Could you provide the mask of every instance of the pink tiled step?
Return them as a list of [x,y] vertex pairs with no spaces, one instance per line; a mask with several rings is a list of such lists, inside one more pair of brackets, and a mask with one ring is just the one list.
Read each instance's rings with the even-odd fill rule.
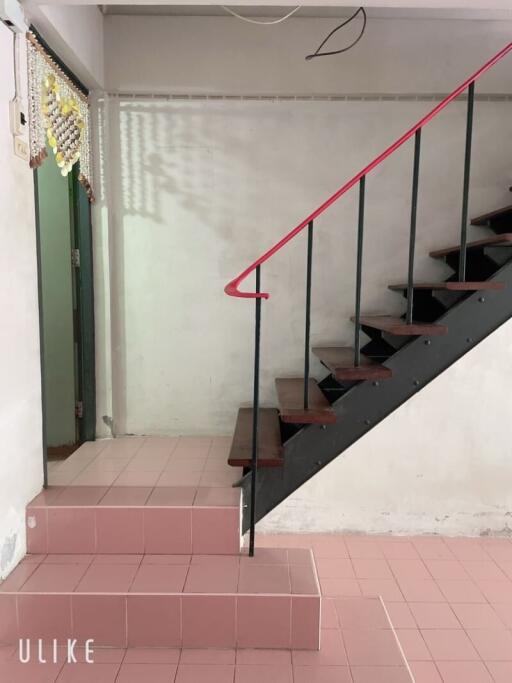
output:
[[26,513],[28,552],[35,554],[193,554],[237,554],[240,550],[240,512],[241,490],[233,487],[139,486],[50,486],[28,505]]
[[261,549],[256,557],[215,555],[50,555],[28,556],[0,586],[0,643],[13,644],[20,638],[94,639],[96,646],[125,647],[242,648],[288,648],[314,650],[319,649],[320,615],[320,592],[311,551],[306,549]]

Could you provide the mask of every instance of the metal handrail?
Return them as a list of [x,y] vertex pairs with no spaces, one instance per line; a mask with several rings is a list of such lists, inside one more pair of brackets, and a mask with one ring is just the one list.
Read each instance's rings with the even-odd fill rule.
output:
[[266,292],[243,292],[238,289],[241,283],[259,266],[268,260],[349,190],[399,148],[416,133],[440,113],[443,109],[504,57],[512,50],[512,41],[459,86],[403,135],[399,138],[362,170],[340,188],[313,212],[247,268],[225,286],[224,292],[230,296],[241,298],[261,298],[268,299],[270,295]]

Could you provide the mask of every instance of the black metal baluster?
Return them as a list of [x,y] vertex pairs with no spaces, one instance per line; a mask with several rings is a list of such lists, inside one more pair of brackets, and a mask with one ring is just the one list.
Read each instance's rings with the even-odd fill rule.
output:
[[414,292],[413,287],[414,265],[416,233],[417,213],[417,206],[419,175],[420,152],[421,142],[421,128],[416,131],[415,136],[413,174],[410,233],[407,290],[407,305],[406,320],[407,324],[411,324],[413,319],[413,304]]
[[[251,479],[250,524],[249,552],[249,556],[254,556],[255,534],[256,498],[257,470],[258,462],[258,450],[259,386],[260,360],[261,313],[261,298],[255,298],[255,345],[254,368],[253,412],[252,442]],[[261,288],[260,264],[256,268],[256,292],[260,294]]]
[[475,85],[473,81],[469,86],[468,91],[467,120],[464,171],[462,212],[461,223],[461,245],[459,259],[459,281],[466,281],[466,263],[467,241],[468,205],[471,159],[472,137],[473,123],[474,101],[474,93]]
[[310,320],[311,298],[312,261],[313,235],[313,221],[310,221],[308,225],[307,261],[306,288],[306,303],[305,326],[305,350],[304,373],[304,410],[307,410],[309,406],[309,384],[310,362]]
[[365,187],[365,176],[360,178],[359,187],[360,189],[359,196],[358,230],[357,247],[356,285],[355,318],[355,342],[354,365],[359,367],[360,363],[360,335],[361,295],[362,273],[363,243],[364,217]]

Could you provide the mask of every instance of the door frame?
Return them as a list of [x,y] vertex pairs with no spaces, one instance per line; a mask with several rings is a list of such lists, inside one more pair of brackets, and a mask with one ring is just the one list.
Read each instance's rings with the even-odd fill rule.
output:
[[[94,295],[93,276],[93,251],[91,205],[85,190],[79,181],[79,161],[68,176],[72,231],[72,248],[80,251],[80,266],[75,268],[77,307],[77,313],[75,325],[75,340],[78,344],[78,366],[76,372],[76,381],[79,399],[82,405],[82,417],[78,419],[78,443],[95,440],[96,432],[96,397],[95,352]],[[46,422],[45,391],[45,378],[42,289],[41,236],[39,216],[39,193],[37,169],[33,171],[34,182],[37,274],[39,317],[42,420],[43,464],[43,486],[48,487],[48,452]],[[90,94],[88,90],[44,40],[32,25],[31,29],[39,42],[69,78],[85,95]],[[44,163],[55,163],[49,157]]]

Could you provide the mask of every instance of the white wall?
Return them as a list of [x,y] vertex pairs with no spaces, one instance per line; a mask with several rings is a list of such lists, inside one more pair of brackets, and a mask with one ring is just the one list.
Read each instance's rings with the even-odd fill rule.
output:
[[[250,301],[229,299],[223,293],[223,285],[434,105],[423,101],[168,101],[112,97],[101,107],[103,155],[99,171],[103,181],[95,226],[97,270],[97,345],[103,375],[98,385],[98,434],[129,433],[230,433],[238,407],[251,399],[253,306]],[[109,89],[127,93],[310,94],[447,92],[510,40],[510,24],[502,22],[372,21],[365,43],[347,56],[306,65],[302,57],[332,26],[332,20],[291,20],[275,33],[227,19],[108,17],[106,24],[106,80]],[[346,463],[352,463],[351,480],[368,484],[372,458],[367,452],[332,465],[333,481],[332,508],[322,502],[326,473],[275,512],[267,528],[294,528],[297,500],[306,501],[308,516],[302,527],[384,530],[381,519],[390,519],[398,530],[439,530],[434,518],[439,487],[437,478],[420,478],[429,449],[396,448],[396,429],[386,431],[387,420],[367,437],[385,440],[384,450],[407,462],[410,479],[417,475],[426,517],[420,523],[413,502],[403,516],[387,517],[393,509],[386,494],[372,497],[364,514],[354,500],[346,515],[336,499],[336,482],[346,478]],[[402,312],[403,300],[386,287],[406,274],[412,145],[408,145],[367,180],[364,311]],[[428,127],[423,137],[417,256],[417,278],[443,278],[449,270],[428,258],[428,251],[456,241],[460,217],[465,105],[459,101]],[[349,318],[353,311],[356,198],[354,192],[317,223],[314,253],[312,343],[350,343],[353,331]],[[274,376],[299,375],[302,369],[305,244],[303,235],[263,269],[263,284],[273,295],[263,308],[262,392],[264,404],[275,405]],[[479,213],[510,201],[511,102],[477,101],[470,212]],[[456,421],[444,433],[456,456],[440,462],[437,476],[451,482],[452,500],[461,502],[461,520],[487,503],[476,487],[464,498],[465,479],[453,480],[453,471],[468,449],[463,430]],[[472,480],[504,474],[503,451],[484,452],[487,430],[474,434]],[[512,93],[511,69],[502,65],[478,86],[478,92]],[[391,419],[409,422],[423,394]],[[453,392],[464,397],[468,386],[454,383],[449,407],[457,405]],[[382,457],[383,482],[394,470],[388,455]],[[465,526],[454,521],[452,530],[473,531],[479,524],[473,518]],[[388,494],[392,501],[401,500],[397,486]],[[314,362],[313,374],[322,378],[323,370]],[[507,497],[498,495],[497,505],[507,506]],[[463,425],[464,410],[456,418]],[[501,518],[492,528],[504,527]]]
[[0,327],[0,432],[2,441],[0,449],[0,579],[5,576],[25,552],[25,505],[40,490],[42,483],[42,443],[39,335],[33,175],[26,162],[14,156],[9,128],[9,114],[8,103],[14,94],[12,33],[0,23],[0,61],[2,72],[0,80],[0,202],[2,206],[0,264],[0,309],[2,313],[2,323]]

